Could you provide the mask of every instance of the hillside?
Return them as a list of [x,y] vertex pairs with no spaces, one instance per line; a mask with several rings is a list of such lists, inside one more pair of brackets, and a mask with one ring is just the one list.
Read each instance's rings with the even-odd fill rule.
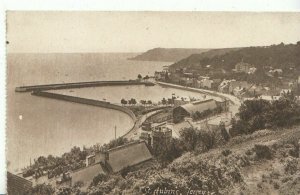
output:
[[194,54],[171,65],[170,68],[174,68],[195,67],[209,64],[216,68],[223,68],[227,70],[230,70],[234,68],[235,64],[242,61],[252,64],[257,67],[261,67],[266,65],[275,68],[285,68],[296,67],[300,68],[300,41],[296,44],[290,44],[286,45],[282,43],[278,45],[265,46],[261,47],[250,47],[238,48],[218,49],[212,50],[199,54]]
[[241,48],[223,48],[221,49],[214,49],[204,52],[200,54],[193,54],[171,65],[170,68],[183,68],[192,66],[200,64],[201,61],[202,63],[201,64],[203,64],[208,65],[204,63],[209,59],[216,57],[214,56],[219,56],[223,55],[232,51],[236,51],[240,49]]
[[210,49],[193,49],[173,48],[155,48],[150,50],[149,50],[135,57],[131,58],[129,58],[130,60],[147,61],[160,61],[171,62],[175,62],[182,59],[187,57],[191,55],[192,54],[199,54],[207,51]]
[[278,130],[262,130],[250,135],[239,136],[234,138],[224,146],[211,150],[205,153],[199,154],[189,152],[178,158],[173,162],[164,168],[160,167],[155,163],[149,163],[144,167],[137,170],[133,170],[124,177],[116,175],[89,188],[88,194],[96,194],[100,191],[107,188],[111,189],[114,195],[125,191],[129,194],[155,194],[155,190],[164,189],[170,190],[177,189],[181,192],[186,192],[190,189],[198,192],[198,194],[295,194],[299,194],[300,190],[299,170],[300,170],[298,141],[300,137],[300,131],[298,126],[293,128]]

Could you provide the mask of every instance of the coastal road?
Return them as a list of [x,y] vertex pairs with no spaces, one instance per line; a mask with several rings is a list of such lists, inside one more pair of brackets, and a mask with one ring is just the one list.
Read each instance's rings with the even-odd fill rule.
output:
[[124,135],[123,136],[124,138],[137,140],[137,138],[138,140],[142,130],[142,123],[146,121],[147,119],[148,118],[161,111],[162,110],[156,110],[151,112],[150,112],[141,116],[139,116],[135,122],[135,123],[131,130],[130,130]]

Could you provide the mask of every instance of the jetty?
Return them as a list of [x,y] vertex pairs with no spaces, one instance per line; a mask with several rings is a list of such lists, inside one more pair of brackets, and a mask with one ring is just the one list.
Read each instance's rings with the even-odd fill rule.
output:
[[91,87],[108,86],[114,86],[133,85],[139,85],[152,86],[156,85],[152,82],[145,81],[131,80],[125,80],[121,81],[101,81],[81,82],[70,83],[54,84],[38,85],[26,86],[16,87],[15,90],[17,92],[30,92],[48,90],[66,89],[79,88]]

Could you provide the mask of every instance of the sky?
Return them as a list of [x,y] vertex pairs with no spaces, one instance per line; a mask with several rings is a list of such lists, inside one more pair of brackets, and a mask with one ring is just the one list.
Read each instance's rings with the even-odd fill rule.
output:
[[261,46],[282,43],[295,43],[300,40],[300,12],[296,13],[289,12],[284,13],[234,12],[111,12],[55,11],[42,12],[22,11],[7,11],[7,18],[7,52],[10,53],[52,53],[109,52],[143,52],[150,49],[158,47],[169,48],[221,48],[228,47]]

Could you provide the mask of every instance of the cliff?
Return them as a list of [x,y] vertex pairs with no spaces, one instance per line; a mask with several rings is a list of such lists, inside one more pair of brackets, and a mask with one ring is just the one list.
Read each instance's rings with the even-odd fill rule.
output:
[[135,57],[131,58],[129,58],[130,60],[147,61],[157,61],[174,62],[178,61],[191,55],[192,54],[199,54],[207,51],[211,49],[196,49],[176,48],[155,48],[150,50],[149,50]]

